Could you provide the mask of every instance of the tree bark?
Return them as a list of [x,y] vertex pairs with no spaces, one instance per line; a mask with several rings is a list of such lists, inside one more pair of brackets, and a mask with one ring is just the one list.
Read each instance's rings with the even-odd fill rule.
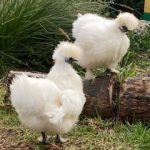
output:
[[114,92],[114,90],[116,79],[115,75],[105,75],[103,76],[99,76],[93,80],[87,80],[83,81],[84,87],[84,91],[87,101],[85,104],[84,108],[83,113],[84,114],[88,116],[93,116],[98,115],[102,117],[103,118],[108,118],[115,117],[115,99],[116,95]]
[[127,120],[132,121],[137,120],[150,121],[150,77],[142,77],[140,78],[131,78],[127,79],[123,85],[121,87],[119,99],[119,114],[118,114],[120,119],[123,120]]
[[[110,75],[104,75],[96,77],[94,80],[85,80],[83,81],[84,87],[84,91],[87,101],[85,105],[83,110],[83,114],[87,116],[96,116],[98,115],[103,118],[118,118],[123,121],[135,121],[133,120],[145,121],[149,122],[150,120],[150,77],[145,77],[137,78],[135,77],[127,79],[122,85],[118,85],[116,77],[116,75],[112,74]],[[13,78],[17,75],[19,75],[23,73],[31,77],[42,78],[46,78],[46,74],[38,73],[25,72],[21,72],[11,71],[8,76],[7,82],[8,86],[8,93],[6,97],[8,100],[8,97],[10,93],[9,86],[11,83]]]

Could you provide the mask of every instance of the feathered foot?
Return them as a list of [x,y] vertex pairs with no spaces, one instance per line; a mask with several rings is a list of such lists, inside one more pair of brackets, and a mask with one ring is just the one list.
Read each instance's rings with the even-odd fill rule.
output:
[[57,143],[64,143],[68,141],[68,139],[63,138],[59,135],[57,133],[55,141]]
[[105,72],[105,74],[118,74],[119,72],[119,71],[113,68],[107,68]]
[[113,68],[110,69],[111,73],[115,73],[118,74],[119,72],[119,71]]
[[47,137],[45,133],[46,132],[41,132],[41,136],[37,138],[39,139],[37,139],[39,143],[40,144],[48,144],[50,142],[47,141]]
[[93,73],[90,69],[87,69],[85,75],[85,80],[94,80],[95,78],[94,74]]

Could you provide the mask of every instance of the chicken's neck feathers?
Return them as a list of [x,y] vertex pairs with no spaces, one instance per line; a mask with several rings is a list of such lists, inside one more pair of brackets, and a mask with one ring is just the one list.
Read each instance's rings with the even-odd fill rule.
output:
[[81,78],[73,68],[71,65],[65,62],[63,63],[55,63],[55,64],[50,71],[47,77],[49,79],[55,83],[61,90],[69,89],[73,89],[78,91],[82,91],[83,85],[82,87],[82,82]]

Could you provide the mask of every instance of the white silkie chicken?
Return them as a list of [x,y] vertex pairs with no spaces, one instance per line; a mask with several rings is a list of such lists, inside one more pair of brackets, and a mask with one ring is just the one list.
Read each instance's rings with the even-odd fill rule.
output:
[[122,58],[126,53],[130,45],[130,41],[126,34],[127,31],[136,29],[138,26],[138,19],[132,14],[126,12],[126,13],[119,14],[116,19],[109,19],[101,17],[95,14],[91,14],[79,15],[77,19],[77,20],[74,21],[73,26],[72,32],[75,39],[75,44],[79,46],[83,49],[83,54],[78,63],[83,67],[86,68],[86,72],[85,77],[86,79],[90,79],[94,78],[93,72],[93,68],[94,69],[98,67],[103,67],[108,69],[112,72],[118,73],[118,72],[115,68]]
[[55,60],[55,63],[51,70],[46,79],[40,79],[29,77],[25,75],[21,75],[15,78],[12,83],[10,87],[11,93],[11,98],[12,104],[15,108],[18,114],[22,124],[26,127],[34,131],[41,132],[42,136],[41,142],[45,143],[47,138],[46,137],[45,132],[52,134],[57,134],[56,138],[57,142],[63,142],[63,140],[60,136],[60,134],[66,133],[74,127],[77,122],[83,108],[85,101],[85,97],[83,93],[83,87],[81,78],[73,68],[71,65],[72,61],[78,60],[82,52],[81,49],[71,43],[65,42],[61,42],[56,48],[53,55],[53,59]]

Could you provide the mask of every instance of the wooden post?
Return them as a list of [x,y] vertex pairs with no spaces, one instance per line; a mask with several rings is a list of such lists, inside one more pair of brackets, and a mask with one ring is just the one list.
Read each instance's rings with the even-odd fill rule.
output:
[[144,20],[149,20],[150,22],[150,0],[145,0],[144,11]]

